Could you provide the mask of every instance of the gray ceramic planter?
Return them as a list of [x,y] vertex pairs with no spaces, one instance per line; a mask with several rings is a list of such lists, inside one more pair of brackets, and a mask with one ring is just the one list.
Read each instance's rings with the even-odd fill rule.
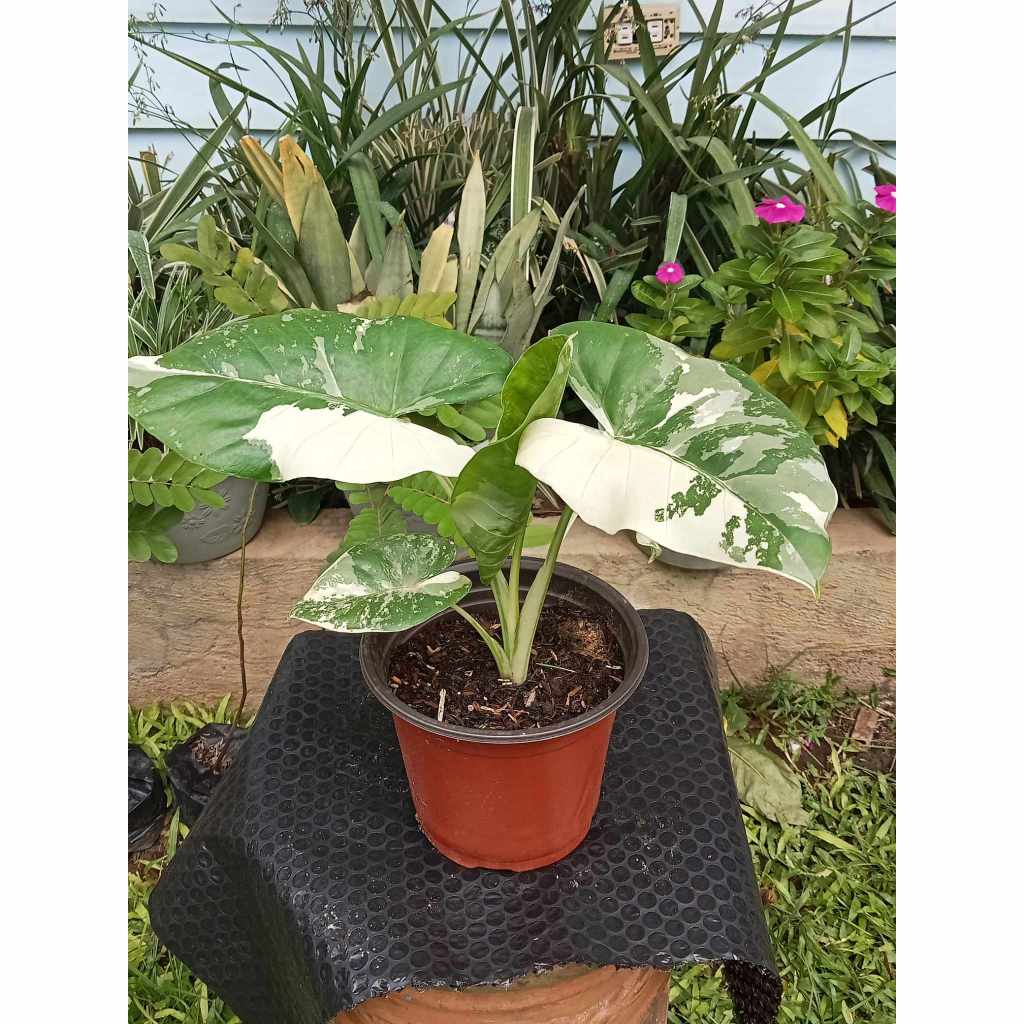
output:
[[241,529],[246,516],[253,486],[256,490],[251,520],[246,535],[247,543],[258,532],[264,518],[269,492],[269,485],[235,477],[229,477],[213,488],[225,498],[225,507],[218,509],[202,505],[185,514],[179,523],[168,531],[168,535],[178,549],[177,565],[208,561],[238,550],[241,545]]

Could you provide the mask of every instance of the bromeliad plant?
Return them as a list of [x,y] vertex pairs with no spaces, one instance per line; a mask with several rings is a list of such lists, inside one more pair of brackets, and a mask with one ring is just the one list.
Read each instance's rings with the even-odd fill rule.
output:
[[[495,343],[403,317],[369,320],[339,313],[297,310],[228,325],[159,358],[132,360],[130,410],[147,430],[189,460],[221,472],[264,481],[316,476],[369,484],[429,472],[453,482],[441,511],[492,589],[502,629],[496,638],[460,606],[471,580],[451,568],[458,548],[448,537],[392,533],[351,547],[324,572],[294,609],[296,618],[340,632],[395,632],[451,608],[471,623],[493,655],[502,678],[516,684],[526,679],[533,640],[562,542],[575,516],[607,532],[639,530],[657,543],[707,559],[774,572],[817,591],[831,552],[826,527],[837,500],[817,447],[780,401],[731,365],[692,356],[644,332],[595,322],[569,323],[527,349],[515,364]],[[539,481],[554,490],[566,504],[540,570],[521,603],[519,581],[524,538]],[[476,400],[500,393],[501,413],[493,439],[475,449],[441,432],[430,412],[440,404]],[[561,420],[557,412],[568,384],[594,417],[596,428]]]

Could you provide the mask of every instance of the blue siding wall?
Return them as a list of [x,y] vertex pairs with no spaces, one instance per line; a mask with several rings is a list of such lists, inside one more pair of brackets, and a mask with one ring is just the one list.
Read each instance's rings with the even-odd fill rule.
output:
[[[231,44],[234,36],[209,0],[163,0],[159,17],[169,47],[209,66],[232,62],[246,68],[240,73],[247,85],[276,100],[286,93],[271,69]],[[842,40],[830,40],[771,77],[764,91],[776,102],[797,116],[808,112],[827,96],[842,58]],[[149,49],[145,54],[160,100],[171,108],[179,123],[205,128],[214,122],[213,108],[205,77]],[[845,88],[895,70],[895,6],[854,27],[844,78]],[[846,99],[835,124],[886,144],[895,157],[895,76],[877,80]],[[277,0],[244,0],[233,5],[224,1],[219,6],[231,11],[236,20],[280,48],[295,52],[299,44],[308,45],[311,36],[309,18],[296,11],[289,26],[270,26]],[[195,143],[155,113],[129,119],[128,146],[130,155],[150,146],[172,166],[183,163]],[[827,0],[793,18],[780,53],[780,59],[807,44],[814,37],[829,33],[845,24],[848,0]],[[758,72],[768,38],[753,39],[730,66],[730,84],[738,85]],[[253,103],[249,112],[249,127],[258,132],[276,130],[281,115],[264,104]],[[752,131],[762,138],[773,138],[781,134],[779,120],[760,106],[752,119]],[[492,11],[498,4],[466,0],[441,1],[452,18],[475,11]],[[377,98],[388,82],[388,67],[383,57],[367,83],[367,95]],[[682,0],[683,43],[692,45],[697,22],[686,0]],[[130,2],[129,11],[148,30],[153,2]],[[454,69],[461,62],[458,44],[450,38],[443,41],[441,52]],[[884,0],[852,0],[855,19],[883,6]],[[508,34],[497,33],[489,45],[496,62],[508,49]],[[136,67],[139,58],[129,39],[129,71]],[[740,22],[733,13],[722,28],[735,28]],[[671,100],[680,109],[685,101],[681,90]],[[714,0],[698,0],[698,5],[706,14]],[[744,6],[743,0],[734,0],[733,10]],[[289,6],[302,8],[300,0],[291,0]],[[592,27],[592,19],[580,28]]]

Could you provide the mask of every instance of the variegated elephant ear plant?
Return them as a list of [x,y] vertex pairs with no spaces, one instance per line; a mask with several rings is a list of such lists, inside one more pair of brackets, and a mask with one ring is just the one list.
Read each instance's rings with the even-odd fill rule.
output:
[[[775,572],[817,591],[831,552],[826,526],[838,500],[813,440],[780,401],[732,366],[692,356],[642,331],[594,322],[567,324],[532,346],[514,363],[497,344],[419,320],[397,317],[372,320],[334,312],[295,310],[230,324],[160,357],[131,359],[130,411],[146,429],[184,457],[213,470],[264,481],[313,476],[369,484],[429,472],[451,480],[441,515],[447,536],[396,534],[353,546],[323,573],[293,610],[296,618],[333,630],[354,633],[400,631],[451,608],[470,622],[494,656],[501,678],[520,684],[528,674],[531,646],[562,541],[575,515],[610,534],[628,528],[669,548],[721,563]],[[519,581],[523,543],[538,480],[552,488],[566,504],[540,570],[521,603]],[[430,412],[440,406],[499,395],[502,412],[493,439],[475,448],[443,433]],[[456,541],[468,548],[493,591],[501,627],[496,637],[459,605],[471,581],[453,569]],[[557,418],[567,384],[595,417],[596,428]]]

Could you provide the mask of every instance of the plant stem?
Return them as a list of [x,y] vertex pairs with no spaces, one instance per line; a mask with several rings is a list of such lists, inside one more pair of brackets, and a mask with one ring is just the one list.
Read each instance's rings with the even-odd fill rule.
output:
[[493,637],[478,620],[455,603],[451,608],[462,617],[474,628],[484,641],[495,660],[499,670],[499,674],[503,680],[510,677],[511,671],[510,660],[506,653]]
[[258,483],[253,481],[248,508],[241,530],[240,564],[236,611],[241,687],[240,701],[234,717],[236,726],[240,723],[242,714],[247,698],[247,680],[244,647],[243,620],[243,602],[246,561],[246,537],[254,509],[255,497]]
[[509,574],[509,590],[512,601],[512,632],[516,633],[518,629],[520,610],[519,602],[520,572],[523,542],[525,538],[525,529],[515,545],[512,552]]
[[545,559],[532,584],[520,610],[511,667],[511,681],[517,685],[525,682],[528,673],[533,641],[563,539],[575,516],[572,510],[566,506],[561,515]]
[[510,620],[509,595],[508,586],[505,580],[503,572],[499,571],[492,580],[490,586],[494,596],[501,630],[503,647],[507,656],[511,656],[510,640],[515,632]]

